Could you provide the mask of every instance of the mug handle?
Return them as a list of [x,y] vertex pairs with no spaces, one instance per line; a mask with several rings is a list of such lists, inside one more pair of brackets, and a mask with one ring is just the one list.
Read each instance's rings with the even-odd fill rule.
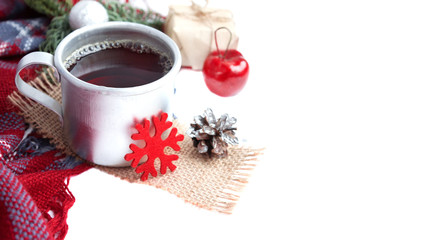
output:
[[61,124],[63,120],[62,108],[60,103],[48,95],[41,91],[31,86],[27,82],[23,81],[19,74],[21,70],[31,65],[37,64],[41,64],[49,66],[54,69],[54,75],[59,82],[60,77],[55,66],[54,67],[53,55],[49,53],[43,52],[33,52],[26,55],[19,61],[15,77],[15,83],[19,91],[24,95],[43,105],[53,111],[60,117]]

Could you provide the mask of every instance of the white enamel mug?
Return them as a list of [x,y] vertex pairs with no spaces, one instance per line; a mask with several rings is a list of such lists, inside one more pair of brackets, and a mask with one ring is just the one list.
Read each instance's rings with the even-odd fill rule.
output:
[[[130,162],[124,160],[125,154],[131,152],[128,146],[132,143],[131,134],[135,131],[133,127],[135,122],[158,114],[162,111],[171,114],[171,103],[174,92],[174,80],[181,67],[181,57],[179,49],[173,40],[163,33],[153,28],[136,23],[122,22],[109,22],[85,27],[71,33],[62,40],[53,55],[42,52],[33,52],[23,57],[19,63],[15,79],[16,86],[21,93],[45,106],[58,114],[63,124],[64,134],[69,145],[80,157],[96,164],[107,166],[129,166]],[[69,72],[66,67],[66,59],[74,52],[84,46],[103,41],[123,41],[121,40],[141,41],[149,44],[169,56],[172,62],[172,67],[164,76],[153,82],[141,86],[121,88],[117,88],[94,85],[79,79]],[[56,77],[61,82],[62,104],[40,91],[32,87],[21,79],[19,72],[26,67],[35,64],[44,64],[54,68]]]

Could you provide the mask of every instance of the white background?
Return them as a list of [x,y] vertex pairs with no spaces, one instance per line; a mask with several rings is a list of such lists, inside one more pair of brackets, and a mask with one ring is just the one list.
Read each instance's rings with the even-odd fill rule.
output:
[[[427,239],[427,116],[426,112],[427,98],[427,6],[425,1],[364,0],[354,1],[270,1],[217,1],[211,1],[212,6],[227,8],[233,11],[240,37],[239,49],[252,67],[248,84],[238,96],[231,98],[218,98],[206,89],[201,72],[183,70],[177,78],[177,115],[185,121],[209,107],[219,114],[226,112],[238,118],[239,136],[250,143],[267,147],[231,216],[200,209],[164,191],[140,184],[131,184],[93,169],[71,179],[69,188],[77,199],[68,216],[69,231],[66,239],[329,239]],[[152,7],[164,12],[172,1],[152,1]]]

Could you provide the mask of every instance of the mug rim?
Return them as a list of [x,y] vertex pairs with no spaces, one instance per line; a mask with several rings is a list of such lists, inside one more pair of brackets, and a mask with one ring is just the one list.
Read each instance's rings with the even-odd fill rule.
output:
[[[54,54],[54,62],[60,76],[61,81],[65,78],[70,82],[78,87],[91,91],[97,92],[101,92],[104,94],[130,95],[145,93],[159,88],[171,81],[173,81],[173,77],[178,73],[181,67],[182,59],[179,49],[175,42],[168,36],[164,33],[152,27],[137,23],[117,21],[108,22],[86,26],[73,31],[62,40],[57,47]],[[170,47],[173,54],[175,55],[172,67],[164,76],[152,82],[138,86],[120,88],[103,86],[92,84],[78,78],[66,69],[62,60],[65,48],[69,42],[88,32],[101,29],[110,30],[118,28],[118,27],[124,30],[130,30],[147,33],[160,40]]]

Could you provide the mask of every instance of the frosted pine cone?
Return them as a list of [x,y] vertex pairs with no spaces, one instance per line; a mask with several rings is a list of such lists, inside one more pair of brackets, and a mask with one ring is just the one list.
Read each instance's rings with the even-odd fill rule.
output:
[[238,139],[235,135],[236,128],[232,126],[237,122],[236,118],[227,116],[229,114],[224,114],[218,119],[216,119],[211,109],[209,108],[205,110],[204,115],[199,115],[194,118],[194,123],[190,124],[191,126],[187,132],[187,133],[193,140],[193,145],[197,148],[199,153],[206,153],[210,156],[213,154],[220,157],[224,157],[228,155],[228,151],[227,150],[228,144],[234,145],[238,145]]

